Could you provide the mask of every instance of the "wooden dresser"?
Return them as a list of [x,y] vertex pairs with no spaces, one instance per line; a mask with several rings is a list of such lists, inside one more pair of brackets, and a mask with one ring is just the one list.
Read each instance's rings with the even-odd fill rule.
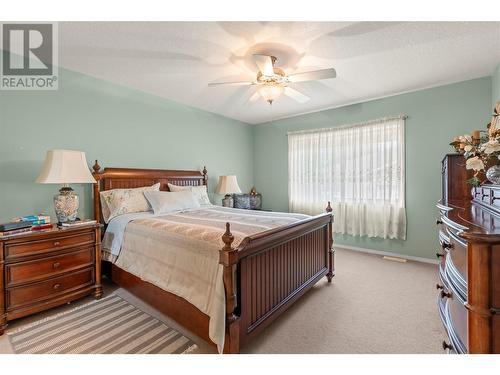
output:
[[465,159],[460,155],[447,155],[443,161],[443,197],[437,206],[441,215],[437,222],[439,229],[438,235],[441,248],[436,255],[440,259],[439,274],[440,282],[435,286],[439,289],[438,300],[439,312],[448,336],[448,341],[443,342],[443,348],[451,353],[500,353],[500,186],[488,185],[471,189],[465,181],[472,176],[465,169]]
[[8,238],[0,238],[0,333],[2,335],[8,321],[28,315],[66,303],[92,293],[99,299],[102,295],[100,257],[100,224],[76,228],[64,229],[55,228],[39,232],[33,232]]

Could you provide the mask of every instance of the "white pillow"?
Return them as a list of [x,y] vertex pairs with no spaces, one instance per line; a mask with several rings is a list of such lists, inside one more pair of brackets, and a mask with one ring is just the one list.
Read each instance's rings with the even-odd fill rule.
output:
[[192,191],[195,198],[199,203],[201,207],[206,206],[210,206],[212,205],[209,199],[207,192],[207,187],[206,185],[194,186],[181,186],[168,183],[169,191],[174,192],[190,190]]
[[114,217],[128,213],[137,212],[145,212],[151,210],[150,206],[144,195],[144,191],[159,191],[160,187],[160,182],[154,185],[146,187],[126,189],[114,189],[100,192],[100,196],[102,212],[105,223],[107,223]]
[[153,191],[145,191],[144,194],[153,209],[154,214],[161,214],[200,207],[200,205],[190,190],[185,190],[183,191],[175,192]]

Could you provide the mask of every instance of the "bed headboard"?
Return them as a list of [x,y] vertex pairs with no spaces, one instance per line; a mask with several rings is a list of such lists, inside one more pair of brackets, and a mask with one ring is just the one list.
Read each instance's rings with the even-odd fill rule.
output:
[[94,186],[93,191],[93,197],[94,217],[99,223],[104,223],[102,216],[101,209],[100,196],[99,192],[114,189],[125,188],[133,188],[149,186],[160,182],[160,190],[165,191],[169,191],[167,183],[183,186],[194,186],[207,185],[207,171],[205,167],[202,172],[198,171],[180,170],[144,169],[124,168],[106,168],[102,170],[96,159],[93,168],[93,175],[97,182]]

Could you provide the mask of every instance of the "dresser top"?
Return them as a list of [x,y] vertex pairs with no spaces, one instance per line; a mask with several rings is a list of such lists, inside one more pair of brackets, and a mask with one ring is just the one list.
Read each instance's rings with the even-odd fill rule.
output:
[[473,201],[462,202],[464,201],[449,201],[447,205],[438,204],[438,208],[445,212],[444,217],[451,222],[446,223],[460,232],[460,236],[467,239],[472,239],[483,242],[500,242],[500,186],[496,185],[483,185],[483,186],[472,189]]
[[47,237],[62,236],[60,235],[70,234],[87,230],[94,230],[98,227],[102,227],[104,225],[97,223],[89,224],[78,226],[66,228],[61,228],[54,224],[53,223],[52,228],[43,229],[43,230],[30,231],[9,236],[0,237],[0,242],[5,241],[15,241],[13,240],[28,241],[35,240]]

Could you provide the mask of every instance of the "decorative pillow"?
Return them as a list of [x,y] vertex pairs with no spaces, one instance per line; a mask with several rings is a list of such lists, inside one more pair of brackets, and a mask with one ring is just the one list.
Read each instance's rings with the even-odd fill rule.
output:
[[210,206],[212,205],[209,199],[207,192],[207,187],[206,185],[194,186],[181,186],[168,183],[169,190],[172,192],[176,192],[181,191],[190,190],[192,191],[194,196],[197,200],[199,203],[201,207],[206,206]]
[[234,208],[246,209],[250,209],[250,195],[248,194],[234,194],[233,197],[234,204]]
[[191,190],[186,190],[182,191],[176,192],[152,191],[145,191],[144,195],[153,209],[154,214],[161,214],[200,207],[200,205],[194,196]]
[[144,191],[159,191],[160,187],[160,183],[147,187],[127,189],[114,189],[100,192],[101,204],[102,212],[104,220],[107,224],[114,217],[128,213],[151,211],[149,204],[144,195]]

